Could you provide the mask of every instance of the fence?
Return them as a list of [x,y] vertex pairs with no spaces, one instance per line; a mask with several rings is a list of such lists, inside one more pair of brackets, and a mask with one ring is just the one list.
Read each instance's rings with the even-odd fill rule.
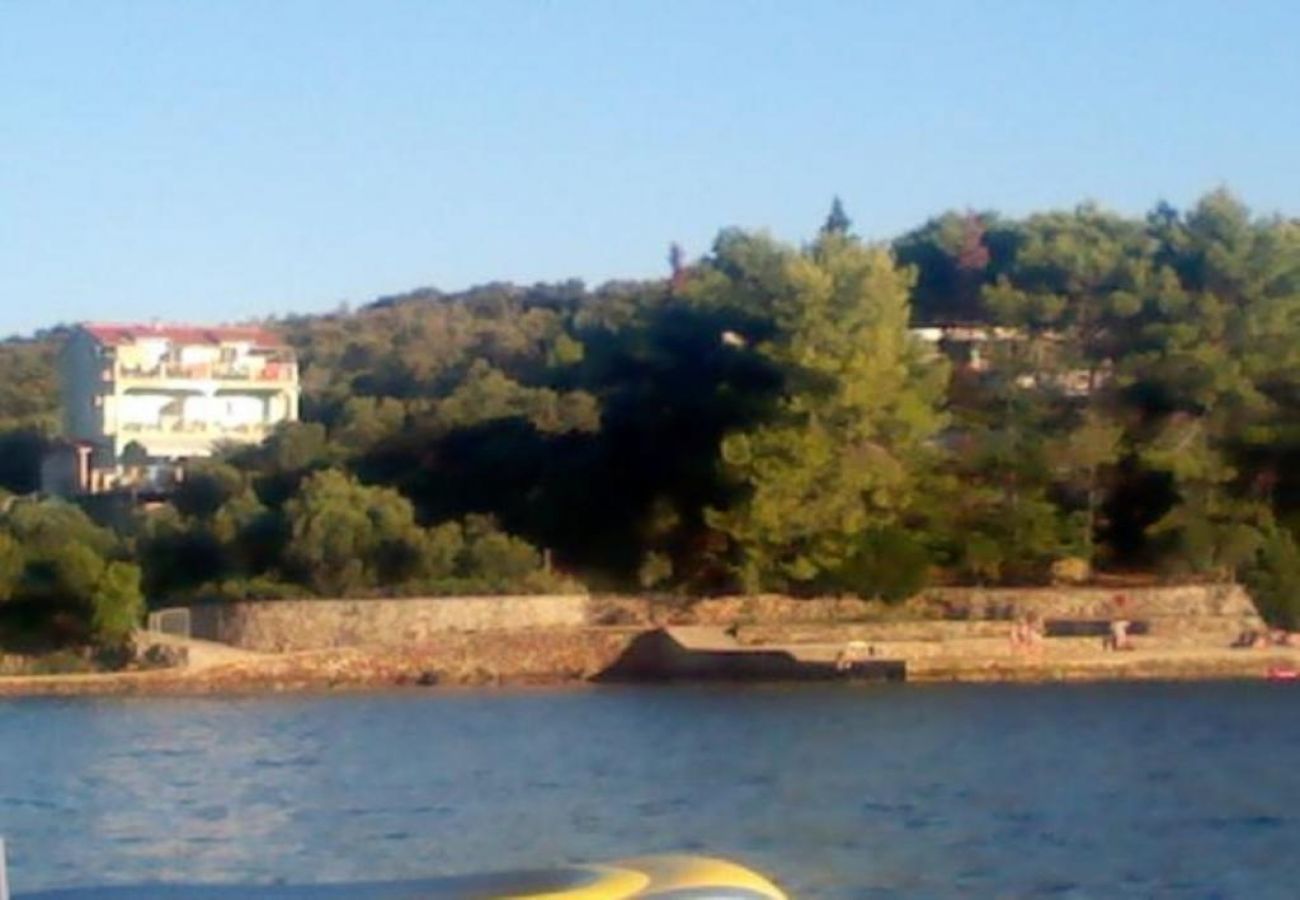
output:
[[159,610],[149,613],[146,625],[147,631],[187,638],[192,637],[192,622],[190,609],[182,607]]

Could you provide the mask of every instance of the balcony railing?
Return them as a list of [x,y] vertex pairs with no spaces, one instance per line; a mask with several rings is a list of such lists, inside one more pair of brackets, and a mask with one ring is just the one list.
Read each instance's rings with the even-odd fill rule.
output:
[[224,434],[243,435],[263,433],[269,429],[272,423],[245,423],[230,425],[215,422],[174,420],[151,423],[127,422],[120,425],[120,431],[124,433],[144,435],[167,436],[198,434]]
[[251,367],[236,363],[192,364],[166,363],[151,367],[120,365],[113,369],[106,370],[106,381],[115,377],[120,380],[211,380],[282,383],[295,381],[297,377],[296,363],[284,361],[269,361],[259,367]]
[[147,465],[132,465],[90,469],[87,474],[88,478],[79,488],[82,493],[97,494],[124,491],[153,491],[164,493],[174,490],[182,480],[182,472],[178,466],[166,464],[151,464]]

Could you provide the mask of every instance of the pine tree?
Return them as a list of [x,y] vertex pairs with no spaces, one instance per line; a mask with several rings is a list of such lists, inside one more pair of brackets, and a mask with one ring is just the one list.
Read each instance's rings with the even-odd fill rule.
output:
[[830,210],[821,230],[822,235],[837,235],[844,236],[848,235],[853,223],[845,211],[840,196],[835,196]]
[[807,589],[846,565],[872,530],[897,523],[916,493],[916,476],[929,440],[943,422],[937,404],[946,380],[946,365],[927,355],[908,332],[910,272],[897,266],[888,251],[826,231],[813,245],[800,253],[773,247],[768,258],[745,260],[766,277],[756,278],[732,259],[715,259],[714,266],[730,274],[726,287],[737,300],[749,290],[748,307],[771,310],[776,333],[756,349],[784,372],[785,388],[775,417],[756,427],[730,434],[721,447],[724,468],[744,497],[732,507],[710,511],[709,523],[728,534],[738,552],[737,572],[744,588]]

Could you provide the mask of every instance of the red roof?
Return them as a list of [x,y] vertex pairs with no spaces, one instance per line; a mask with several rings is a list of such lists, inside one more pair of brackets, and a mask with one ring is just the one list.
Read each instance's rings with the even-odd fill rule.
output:
[[284,340],[274,333],[264,328],[256,326],[201,326],[189,325],[84,323],[82,327],[98,342],[106,346],[117,346],[150,338],[164,338],[179,345],[212,345],[234,342],[248,342],[258,347],[273,348],[286,346]]

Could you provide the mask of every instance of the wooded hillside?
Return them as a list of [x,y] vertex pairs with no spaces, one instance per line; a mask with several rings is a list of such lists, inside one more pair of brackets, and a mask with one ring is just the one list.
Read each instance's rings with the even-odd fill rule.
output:
[[[840,207],[805,246],[789,246],[759,233],[723,230],[708,255],[690,261],[675,247],[664,280],[618,284],[490,285],[451,296],[423,289],[356,310],[275,322],[301,354],[305,417],[261,448],[232,451],[197,465],[176,501],[119,536],[148,596],[538,589],[576,578],[593,587],[701,592],[745,590],[904,596],[931,578],[970,582],[1041,582],[1060,559],[1099,568],[1151,570],[1170,576],[1247,577],[1272,618],[1294,625],[1300,602],[1300,224],[1255,216],[1221,190],[1183,213],[1163,205],[1137,219],[1086,206],[1013,220],[987,213],[947,213],[886,246],[860,242]],[[15,492],[31,491],[40,436],[53,433],[56,408],[51,335],[0,345],[0,484]],[[954,326],[936,345],[908,327]]]

